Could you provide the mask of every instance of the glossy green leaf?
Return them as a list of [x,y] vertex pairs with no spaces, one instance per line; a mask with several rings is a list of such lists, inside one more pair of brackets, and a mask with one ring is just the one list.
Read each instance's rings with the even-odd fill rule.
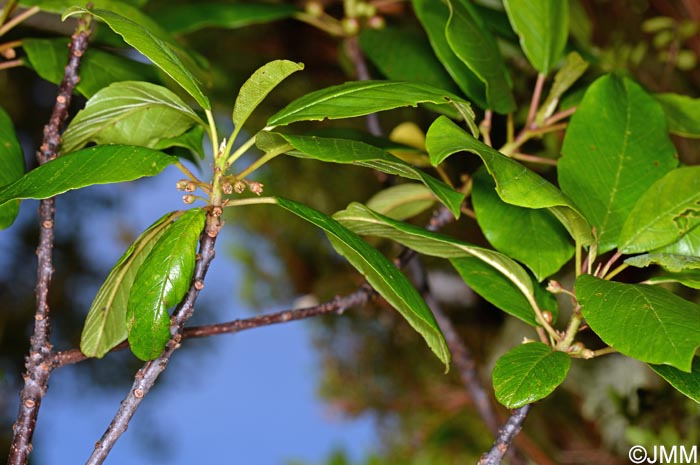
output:
[[477,140],[448,119],[440,117],[431,126],[426,137],[426,145],[433,165],[438,165],[451,155],[463,151],[474,153],[480,157],[496,183],[496,191],[503,201],[512,205],[535,209],[546,208],[564,225],[574,239],[584,245],[590,244],[593,240],[590,227],[579,211],[560,190],[537,174],[516,161]]
[[[451,263],[460,276],[472,290],[496,307],[532,326],[539,326],[535,313],[530,302],[516,285],[498,270],[487,263],[475,257],[451,258]],[[554,322],[557,318],[558,310],[557,303],[554,295],[542,289],[533,282],[534,297],[541,310],[549,310],[552,314]]]
[[115,265],[99,289],[90,307],[82,332],[80,344],[80,349],[86,356],[100,358],[127,338],[126,316],[127,312],[127,302],[138,270],[165,230],[175,218],[183,212],[170,212],[162,217],[141,234],[129,247]]
[[291,4],[253,3],[200,3],[194,4],[170,5],[159,13],[158,20],[164,28],[172,33],[185,34],[205,28],[210,27],[234,29],[256,24],[266,23],[291,17],[299,10]]
[[425,185],[412,183],[406,183],[392,186],[377,193],[366,202],[367,207],[377,212],[396,220],[403,220],[418,215],[431,207],[434,203],[436,199],[434,195]]
[[671,366],[665,365],[649,365],[651,369],[679,391],[696,402],[700,403],[700,358],[695,357],[693,360],[691,371],[689,374]]
[[566,379],[571,363],[570,357],[562,352],[553,350],[547,345],[540,342],[529,342],[516,347],[501,357],[496,363],[492,375],[496,399],[503,405],[510,409],[518,408],[530,403],[543,399],[553,392]]
[[354,81],[312,92],[303,96],[292,102],[283,109],[269,118],[267,124],[271,128],[300,121],[348,118],[360,116],[401,107],[416,106],[420,103],[449,104],[457,108],[473,132],[477,132],[474,120],[475,116],[468,102],[453,94],[425,84],[388,81]]
[[9,185],[0,188],[0,205],[18,199],[40,199],[52,197],[67,191],[97,184],[105,184],[130,181],[146,176],[153,176],[159,173],[167,166],[175,162],[176,158],[157,151],[141,147],[113,145],[107,145],[88,148],[55,159],[29,172]]
[[572,52],[567,55],[565,63],[556,73],[550,90],[547,97],[541,106],[536,116],[536,121],[541,125],[553,114],[559,104],[561,98],[582,75],[588,67],[588,63],[582,59],[580,55],[576,52]]
[[[25,170],[25,164],[23,152],[15,133],[14,127],[11,119],[0,105],[0,186],[4,186],[9,184],[22,177]],[[0,206],[0,229],[8,228],[15,220],[19,211],[19,201],[13,201]]]
[[494,180],[482,169],[473,177],[472,202],[478,223],[489,243],[497,250],[525,264],[535,275],[539,282],[557,272],[574,255],[574,247],[566,230],[548,210],[519,207],[505,203],[496,192]]
[[667,253],[690,256],[700,256],[700,226],[696,226],[676,241],[659,249],[656,249],[655,252]]
[[599,243],[598,250],[602,253],[615,248],[624,222],[635,203],[652,184],[677,165],[674,147],[667,135],[665,117],[659,105],[638,85],[629,79],[608,75],[597,79],[588,89],[567,129],[562,151],[563,155],[558,166],[558,178],[561,189],[574,201],[588,220],[596,229]]
[[415,168],[381,149],[365,143],[352,140],[278,134],[297,150],[290,152],[290,155],[316,159],[324,162],[347,163],[368,167],[382,172],[420,181],[433,192],[436,197],[448,207],[455,217],[459,217],[461,204],[464,199],[464,194],[457,192],[446,184]]
[[272,90],[290,75],[305,68],[302,63],[296,63],[286,60],[275,60],[264,65],[253,73],[253,74],[241,87],[235,102],[232,117],[236,131],[240,130],[250,115]]
[[700,269],[700,257],[694,256],[681,255],[662,253],[650,253],[631,257],[626,259],[624,263],[637,267],[646,267],[652,265],[659,265],[672,272],[679,272],[688,269]]
[[372,287],[407,320],[410,325],[423,337],[430,348],[447,367],[450,359],[449,351],[441,331],[430,310],[418,293],[408,280],[388,259],[334,219],[302,204],[277,197],[276,204],[324,230],[336,251],[347,259],[359,272],[363,274]]
[[504,0],[504,5],[512,26],[520,38],[520,44],[528,60],[539,73],[548,74],[562,55],[569,34],[569,2],[558,0]]
[[700,115],[700,98],[693,98],[683,95],[671,93],[653,95],[658,103],[660,103],[666,116],[670,132],[677,135],[690,138],[700,138],[700,118],[696,115]]
[[700,166],[693,166],[674,169],[658,180],[645,192],[638,199],[623,225],[619,238],[619,249],[625,253],[634,253],[652,250],[678,241],[681,237],[700,224]]
[[96,8],[91,10],[76,7],[71,9],[66,15],[89,13],[107,23],[109,27],[122,37],[126,42],[144,55],[182,87],[205,110],[212,109],[209,100],[201,91],[198,81],[183,63],[173,47],[161,37],[155,35],[154,30],[145,26],[143,22],[139,22],[111,11]]
[[498,113],[504,114],[512,112],[516,106],[511,89],[511,82],[501,54],[494,37],[487,28],[472,5],[467,0],[446,0],[450,10],[450,15],[445,32],[448,43],[455,54],[485,84],[487,106]]
[[421,36],[410,30],[388,26],[382,29],[367,29],[362,32],[359,37],[360,44],[366,56],[381,72],[384,76],[391,80],[425,83],[435,87],[453,92],[458,92],[456,85],[450,76],[439,62],[429,44],[425,42],[425,37]]
[[446,70],[462,92],[481,108],[487,108],[485,83],[456,55],[448,43],[445,31],[450,15],[449,7],[440,0],[413,0],[414,11],[426,32],[433,50]]
[[191,108],[167,88],[146,82],[126,81],[114,83],[96,93],[87,103],[84,109],[78,112],[68,126],[63,136],[61,147],[63,153],[69,153],[81,148],[91,141],[100,144],[117,144],[132,145],[153,148],[157,146],[160,140],[172,138],[182,135],[195,124],[205,125]]
[[577,278],[575,287],[576,295],[587,323],[604,342],[627,356],[649,363],[670,365],[689,373],[695,350],[700,344],[700,306],[679,297],[662,288],[645,285],[637,285],[606,281],[589,275],[582,275]]
[[[112,83],[122,81],[158,81],[158,74],[153,66],[132,60],[97,49],[92,49],[82,58],[80,68],[80,80],[75,88],[83,95],[88,98],[92,97],[96,92]],[[33,39],[22,39],[22,45],[32,68],[44,79],[55,84],[59,84],[63,78],[64,70],[68,57],[68,39]]]
[[[162,150],[174,147],[180,147],[188,150],[200,159],[204,159],[205,155],[203,147],[203,140],[205,132],[204,127],[197,124],[181,135],[170,138],[165,138],[158,141],[153,148],[158,150]],[[190,156],[186,158],[195,161]]]
[[206,213],[200,209],[192,209],[184,213],[174,223],[169,223],[137,271],[127,302],[126,324],[131,351],[142,360],[152,360],[160,355],[170,337],[168,308],[178,304],[184,297],[190,286],[194,270],[197,244],[205,223]]
[[358,203],[352,203],[345,210],[337,212],[334,216],[339,222],[357,234],[377,236],[389,239],[425,255],[447,258],[475,257],[497,270],[513,283],[534,309],[537,304],[534,295],[534,288],[531,278],[521,266],[508,257],[498,252],[482,248],[405,223],[399,222],[377,213]]
[[700,270],[690,270],[685,272],[677,273],[663,272],[645,281],[646,284],[651,284],[678,283],[684,286],[694,289],[700,289]]

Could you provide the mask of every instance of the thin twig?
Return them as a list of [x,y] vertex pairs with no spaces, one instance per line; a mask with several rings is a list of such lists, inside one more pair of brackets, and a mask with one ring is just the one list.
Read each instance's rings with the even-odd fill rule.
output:
[[[41,403],[48,387],[48,380],[52,371],[52,347],[50,341],[51,330],[48,297],[53,270],[52,253],[54,241],[55,198],[40,201],[39,211],[40,231],[37,251],[38,261],[37,269],[36,308],[34,330],[30,340],[30,350],[26,362],[25,384],[20,394],[20,402],[18,416],[13,428],[14,435],[8,459],[9,465],[22,465],[27,463],[32,448],[31,443]],[[49,123],[44,128],[44,138],[36,157],[39,164],[43,164],[55,158],[61,141],[60,130],[68,115],[68,111],[73,91],[79,80],[78,72],[81,59],[87,48],[90,24],[89,17],[80,20],[70,44],[68,61]]]
[[40,13],[40,9],[37,5],[30,8],[19,14],[8,21],[0,27],[0,36],[2,36],[8,32],[17,25],[35,14]]
[[516,436],[520,431],[529,411],[531,404],[528,404],[516,410],[514,410],[500,431],[496,440],[490,450],[481,457],[477,465],[500,465],[512,442]]
[[[364,54],[362,53],[357,36],[348,37],[345,42],[344,41],[347,53],[355,68],[358,80],[363,81],[371,80],[371,78]],[[380,125],[377,113],[371,113],[366,116],[366,120],[368,132],[375,136],[381,136],[383,132]]]
[[[238,319],[228,322],[184,328],[181,339],[200,338],[226,334],[234,334],[246,330],[282,323],[304,319],[326,314],[341,314],[346,310],[366,303],[375,293],[369,286],[365,286],[350,294],[343,296],[338,296],[327,302],[315,306],[298,309],[290,309],[268,314],[258,315],[253,317]],[[71,349],[54,354],[52,367],[56,368],[66,365],[82,362],[88,358],[78,349]],[[112,351],[124,350],[130,346],[126,341],[112,349]]]
[[540,101],[545,80],[546,80],[546,74],[542,73],[538,73],[537,79],[533,93],[528,114],[526,124],[526,128],[531,128],[533,125],[537,111]]
[[15,60],[10,60],[0,63],[0,70],[9,69],[17,67],[23,66],[23,60],[21,59],[13,59]]

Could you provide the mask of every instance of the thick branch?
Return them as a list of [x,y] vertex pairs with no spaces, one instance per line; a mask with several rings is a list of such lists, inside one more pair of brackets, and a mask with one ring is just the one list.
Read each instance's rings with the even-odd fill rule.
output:
[[491,449],[482,456],[477,465],[500,465],[504,456],[507,452],[509,447],[516,436],[521,430],[530,408],[531,404],[526,405],[514,411],[501,429],[498,436]]
[[[25,364],[27,371],[24,376],[25,384],[20,394],[20,401],[18,417],[13,427],[14,435],[7,464],[17,465],[26,464],[32,448],[31,443],[42,399],[46,392],[51,371],[52,347],[50,341],[50,315],[48,301],[49,288],[53,272],[52,253],[54,238],[55,199],[41,200],[39,210],[40,232],[37,253],[38,258],[36,296],[36,308],[34,330],[30,340],[30,351]],[[89,23],[81,20],[70,44],[69,59],[49,123],[44,128],[44,136],[42,144],[36,155],[37,161],[41,165],[55,158],[61,139],[60,130],[67,117],[72,94],[79,80],[78,72],[81,58],[87,48],[89,32]]]

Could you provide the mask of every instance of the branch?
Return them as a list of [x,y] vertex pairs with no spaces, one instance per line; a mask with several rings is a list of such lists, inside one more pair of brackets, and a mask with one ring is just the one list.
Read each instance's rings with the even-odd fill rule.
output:
[[527,404],[513,412],[500,431],[496,440],[490,450],[481,457],[477,465],[500,465],[511,444],[515,437],[521,430],[530,408],[531,404]]
[[[374,295],[374,291],[368,286],[364,286],[347,296],[338,296],[327,302],[311,307],[299,309],[290,309],[269,314],[260,315],[248,318],[238,319],[228,322],[184,328],[181,339],[198,338],[227,334],[234,334],[245,330],[309,318],[332,313],[341,314],[347,309],[364,304]],[[88,358],[78,348],[55,353],[52,361],[53,369],[66,365],[82,362]],[[112,351],[124,350],[129,347],[127,341],[115,347]]]
[[[363,81],[371,80],[371,78],[364,55],[361,50],[357,36],[351,36],[346,39],[345,42],[346,51],[355,68],[358,80]],[[366,120],[368,132],[374,136],[382,136],[383,132],[380,125],[377,113],[372,113],[366,116]]]
[[[54,237],[55,198],[40,201],[39,214],[40,225],[39,244],[37,249],[38,263],[37,267],[36,308],[34,330],[30,340],[30,351],[25,364],[27,372],[24,377],[25,384],[20,394],[20,402],[18,416],[13,428],[14,435],[8,459],[9,465],[21,465],[26,464],[32,448],[31,443],[41,403],[48,386],[48,380],[52,371],[52,347],[50,341],[51,326],[48,299],[49,288],[53,272],[52,253]],[[69,58],[49,122],[44,128],[44,138],[36,157],[40,165],[56,158],[61,139],[60,130],[67,117],[73,91],[79,80],[78,72],[81,58],[87,48],[90,24],[90,20],[86,18],[80,20],[71,42]]]
[[[200,246],[197,260],[192,280],[186,295],[174,311],[171,320],[170,330],[171,336],[162,354],[156,359],[145,363],[143,367],[137,372],[132,387],[103,435],[95,445],[95,449],[85,465],[102,464],[121,435],[127,430],[129,422],[143,399],[148,393],[161,373],[165,370],[170,358],[180,345],[184,325],[194,312],[194,305],[199,293],[204,286],[204,279],[215,254],[214,247],[218,230],[212,230],[211,234],[203,233],[200,240]],[[209,217],[208,222],[218,220]]]

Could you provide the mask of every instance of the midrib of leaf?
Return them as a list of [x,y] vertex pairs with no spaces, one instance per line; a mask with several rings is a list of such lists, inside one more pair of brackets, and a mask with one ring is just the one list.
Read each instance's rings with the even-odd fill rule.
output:
[[617,245],[621,248],[626,245],[634,242],[645,230],[648,225],[651,225],[657,222],[665,216],[667,215],[669,210],[675,210],[680,209],[681,206],[689,202],[695,202],[700,201],[700,191],[694,196],[684,199],[674,204],[668,209],[664,212],[659,213],[658,215],[649,221],[642,227],[638,228],[637,232],[633,235],[629,237],[631,238],[624,244]]
[[[148,100],[144,99],[137,103],[121,105],[115,110],[115,108],[108,108],[92,113],[88,123],[86,122],[83,130],[76,130],[75,134],[81,136],[80,139],[90,138],[101,131],[104,123],[110,122],[112,126],[133,114],[151,107],[166,106],[173,109],[183,111],[182,107],[156,100]],[[102,99],[99,103],[106,102],[110,100],[121,99],[124,97],[113,97]],[[186,109],[189,117],[189,109]],[[197,121],[199,119],[191,118]]]
[[[605,215],[602,223],[607,230],[608,220],[612,211],[612,204],[614,203],[620,182],[620,176],[622,171],[627,150],[630,124],[631,118],[630,111],[631,105],[628,97],[629,93],[628,85],[626,80],[622,80],[625,90],[626,123],[621,150],[621,154],[615,174],[615,178],[610,192],[610,196],[607,203]],[[608,233],[605,230],[603,234]],[[617,237],[612,240],[616,241]]]
[[[184,213],[184,211],[176,211],[170,216],[155,227],[147,231],[128,256],[125,257],[116,264],[114,269],[118,270],[114,276],[114,282],[109,288],[113,291],[107,293],[108,297],[103,308],[111,308],[119,292],[121,286],[126,276],[131,270],[130,265],[140,254],[144,249],[155,246],[150,242],[154,237],[160,235],[169,224]],[[101,309],[98,327],[104,328],[109,313]],[[99,347],[106,331],[98,331],[96,340],[95,347]],[[105,283],[113,276],[111,274],[106,278]]]

